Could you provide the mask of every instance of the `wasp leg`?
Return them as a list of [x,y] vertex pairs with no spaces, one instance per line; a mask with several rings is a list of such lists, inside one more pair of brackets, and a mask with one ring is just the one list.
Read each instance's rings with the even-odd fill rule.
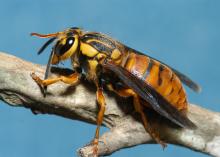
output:
[[147,119],[146,115],[143,110],[143,106],[141,105],[139,96],[131,89],[123,89],[115,92],[117,93],[117,94],[123,97],[127,97],[132,96],[133,98],[133,102],[135,110],[141,115],[141,117],[145,130],[150,134],[152,138],[164,148],[166,147],[166,143],[163,142],[160,138],[158,134],[158,133],[155,132],[151,127]]
[[45,87],[49,85],[53,84],[59,81],[61,81],[67,84],[74,84],[78,82],[79,80],[79,75],[78,73],[74,73],[70,75],[66,76],[60,76],[56,78],[51,78],[44,80],[40,79],[35,73],[32,73],[31,76],[33,79],[34,80],[41,86]]
[[97,118],[97,126],[94,139],[91,144],[94,145],[94,149],[93,151],[94,155],[97,155],[98,153],[98,147],[99,137],[100,127],[102,123],[104,115],[106,103],[105,102],[105,98],[103,94],[103,89],[99,87],[98,88],[96,94],[97,102],[99,106],[99,110]]

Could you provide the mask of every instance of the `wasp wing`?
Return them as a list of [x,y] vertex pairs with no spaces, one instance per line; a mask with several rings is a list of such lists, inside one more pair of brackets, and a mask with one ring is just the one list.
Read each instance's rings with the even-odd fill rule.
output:
[[115,63],[109,62],[105,62],[103,65],[104,68],[111,71],[117,75],[122,82],[132,89],[144,100],[150,104],[153,109],[161,115],[165,117],[181,127],[193,129],[197,127],[187,118],[185,114],[184,114],[179,111],[174,107],[154,89],[148,84],[147,83],[128,71],[120,66],[113,64]]
[[198,93],[201,92],[202,89],[201,88],[198,84],[193,81],[187,76],[175,69],[171,67],[170,67],[172,70],[179,78],[183,83],[194,91]]

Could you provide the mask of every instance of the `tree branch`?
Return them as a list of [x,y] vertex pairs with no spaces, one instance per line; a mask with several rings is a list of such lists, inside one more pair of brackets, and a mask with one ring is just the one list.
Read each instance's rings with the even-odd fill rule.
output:
[[[59,83],[49,86],[48,89],[49,94],[44,98],[38,85],[34,82],[30,76],[30,73],[34,72],[43,78],[45,67],[28,62],[4,53],[0,53],[0,98],[11,106],[22,106],[30,109],[35,113],[39,113],[56,114],[68,118],[80,120],[95,124],[97,113],[97,108],[94,88],[86,82],[84,82],[76,86],[69,86],[63,83]],[[141,123],[132,112],[131,105],[124,104],[125,102],[119,100],[113,95],[106,94],[107,107],[103,124],[111,130],[103,134],[100,139],[102,142],[99,143],[99,155],[106,155],[111,154],[117,150],[145,143],[153,143],[151,138],[144,129]],[[160,134],[166,142],[175,144],[214,156],[220,156],[220,113],[213,112],[195,105],[190,105],[188,116],[199,128],[195,130],[190,130],[178,128],[168,123],[161,123],[156,126],[160,130]],[[91,156],[92,149],[91,146],[86,146],[79,149],[78,154],[82,157],[86,157]],[[127,100],[126,104],[130,104]]]

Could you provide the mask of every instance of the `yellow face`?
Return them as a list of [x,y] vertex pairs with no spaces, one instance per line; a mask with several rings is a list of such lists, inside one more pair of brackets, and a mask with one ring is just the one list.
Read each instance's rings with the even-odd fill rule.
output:
[[58,38],[57,42],[53,48],[54,54],[53,52],[52,62],[50,63],[55,64],[59,63],[59,61],[68,59],[69,58],[77,51],[79,43],[79,37],[80,36],[76,35],[71,34],[71,35],[66,34],[62,35],[62,33]]

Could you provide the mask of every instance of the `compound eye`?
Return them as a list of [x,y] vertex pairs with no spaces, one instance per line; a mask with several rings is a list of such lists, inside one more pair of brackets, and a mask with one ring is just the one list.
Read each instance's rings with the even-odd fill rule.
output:
[[67,52],[68,52],[68,49],[69,51],[74,44],[75,38],[73,37],[68,37],[66,40],[64,45],[63,46],[62,42],[58,42],[56,46],[55,47],[55,51],[56,55],[61,56]]
[[69,37],[66,42],[66,45],[71,46],[74,44],[75,38],[73,37]]

